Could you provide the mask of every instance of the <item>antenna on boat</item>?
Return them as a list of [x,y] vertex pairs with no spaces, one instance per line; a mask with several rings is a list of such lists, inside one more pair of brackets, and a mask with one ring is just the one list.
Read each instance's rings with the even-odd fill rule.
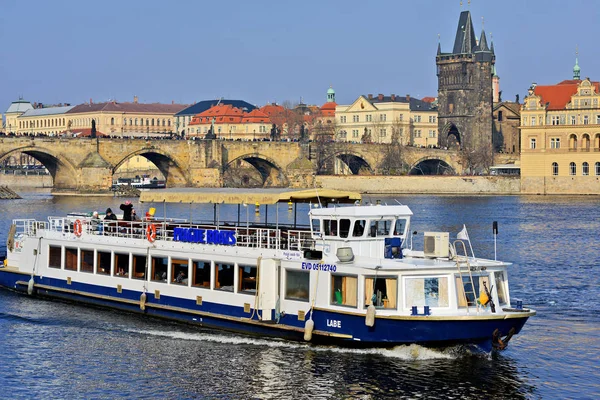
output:
[[316,194],[317,200],[319,204],[319,208],[322,208],[322,206],[318,192],[318,188],[316,186],[316,180],[313,180],[314,187]]
[[498,225],[497,221],[493,221],[493,227],[494,245],[494,259],[496,262],[497,258],[497,241],[498,229]]

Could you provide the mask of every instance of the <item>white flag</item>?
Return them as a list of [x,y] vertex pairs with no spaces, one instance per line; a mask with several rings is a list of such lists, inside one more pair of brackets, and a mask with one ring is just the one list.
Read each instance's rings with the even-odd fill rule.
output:
[[457,234],[457,239],[460,240],[464,240],[469,241],[469,238],[467,230],[466,225],[463,225],[463,229]]

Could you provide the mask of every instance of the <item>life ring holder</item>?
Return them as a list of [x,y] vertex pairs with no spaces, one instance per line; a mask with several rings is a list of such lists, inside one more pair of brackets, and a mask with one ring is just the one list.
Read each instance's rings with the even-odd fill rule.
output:
[[156,225],[154,224],[149,224],[146,230],[146,237],[148,241],[152,243],[153,242],[156,240]]
[[83,231],[82,227],[82,223],[81,220],[77,219],[78,220],[75,220],[73,227],[73,231],[75,235],[75,236],[79,237],[81,236]]

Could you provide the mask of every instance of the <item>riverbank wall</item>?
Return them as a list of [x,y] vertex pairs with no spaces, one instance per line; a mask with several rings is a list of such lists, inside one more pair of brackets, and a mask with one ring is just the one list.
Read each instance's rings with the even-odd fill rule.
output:
[[332,189],[354,191],[369,194],[441,194],[464,195],[520,195],[520,177],[490,176],[316,176],[317,186]]
[[13,189],[26,188],[53,188],[53,180],[51,175],[22,175],[4,174],[0,174],[0,185],[7,186]]

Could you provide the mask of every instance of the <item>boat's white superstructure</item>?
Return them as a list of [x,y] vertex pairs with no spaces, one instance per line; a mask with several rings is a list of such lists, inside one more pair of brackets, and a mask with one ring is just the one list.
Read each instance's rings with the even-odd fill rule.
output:
[[[517,333],[534,311],[511,307],[507,263],[471,257],[463,241],[450,241],[447,232],[425,233],[424,251],[412,251],[411,210],[403,205],[351,205],[330,207],[314,207],[309,211],[310,227],[306,229],[280,226],[222,225],[217,221],[211,225],[164,219],[127,222],[101,221],[81,216],[49,217],[48,221],[16,220],[9,238],[6,267],[0,270],[0,284],[42,295],[74,299],[128,309],[204,325],[261,334],[375,346],[408,343],[443,345],[456,343],[493,344],[503,348],[502,336]],[[207,191],[165,191],[143,193],[146,201],[166,201],[180,199],[185,202],[241,203],[252,204],[259,198],[263,204],[313,199],[315,192],[270,190],[240,192],[222,189]],[[321,198],[355,201],[358,195],[328,191]]]

